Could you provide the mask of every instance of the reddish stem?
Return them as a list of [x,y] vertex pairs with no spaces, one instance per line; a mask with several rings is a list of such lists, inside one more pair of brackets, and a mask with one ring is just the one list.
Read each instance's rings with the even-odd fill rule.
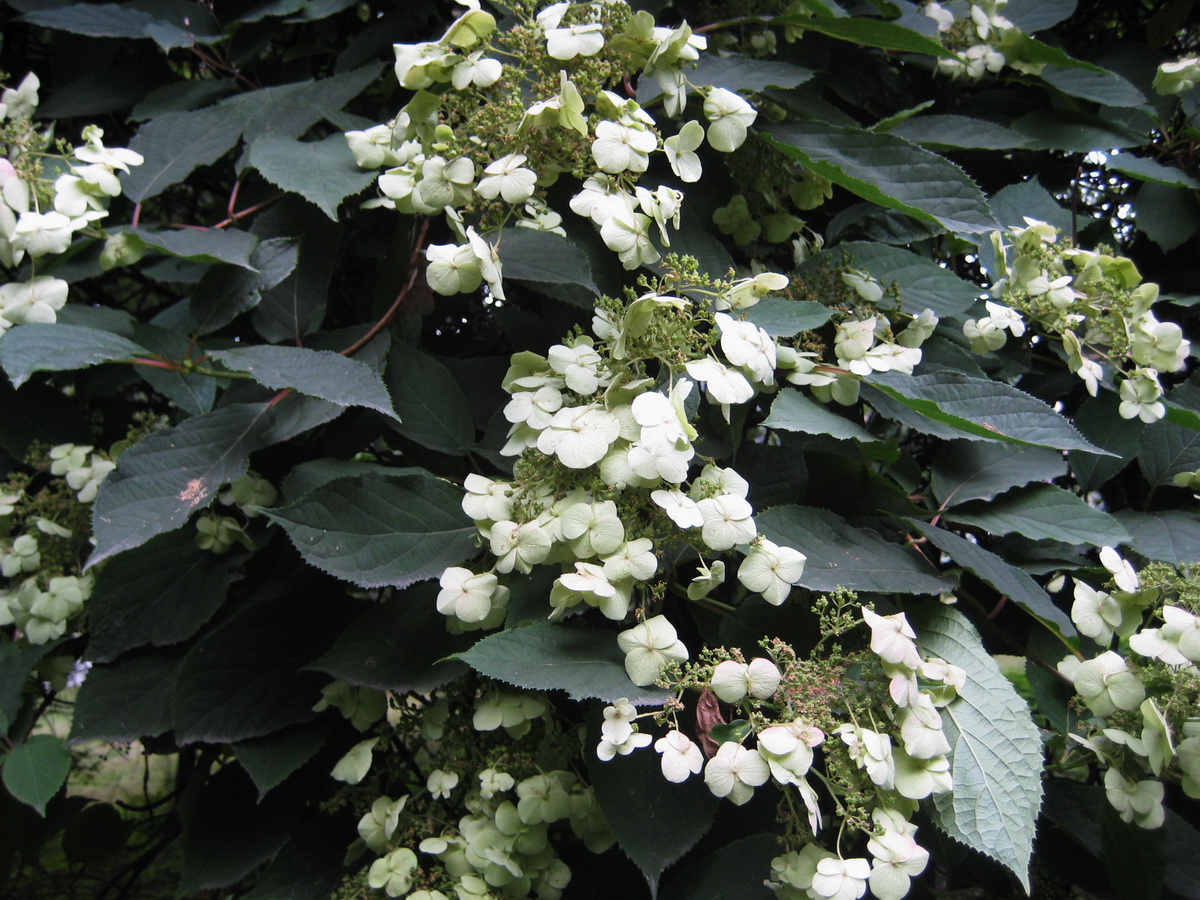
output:
[[409,262],[409,274],[407,280],[390,307],[367,333],[348,347],[340,351],[341,355],[349,356],[364,346],[392,321],[407,297],[414,285],[417,277],[422,270],[417,264],[426,238],[430,223],[429,219],[424,219],[417,235]]

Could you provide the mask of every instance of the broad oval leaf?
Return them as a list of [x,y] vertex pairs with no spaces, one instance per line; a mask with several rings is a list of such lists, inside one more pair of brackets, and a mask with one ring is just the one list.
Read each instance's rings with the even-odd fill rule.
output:
[[[1036,481],[1048,481],[1066,474],[1067,466],[1060,452],[1046,448],[1017,446],[992,442],[957,440],[944,444],[933,458],[931,488],[941,508],[973,500],[988,500],[1011,489]],[[1086,453],[1086,459],[1102,458]]]
[[833,313],[825,304],[812,301],[799,301],[773,297],[767,297],[744,311],[745,319],[766,331],[771,337],[793,337],[801,332],[818,328],[826,323]]
[[766,133],[768,142],[786,155],[798,160],[811,170],[863,198],[885,207],[900,210],[916,218],[937,223],[952,232],[970,234],[993,231],[996,223],[978,186],[955,164],[896,136],[815,121],[803,121],[774,126]]
[[937,41],[911,29],[876,18],[856,17],[834,18],[785,15],[776,18],[772,22],[793,28],[813,31],[833,38],[888,50],[927,54],[935,57],[953,59],[957,58],[956,54]]
[[1130,107],[1144,105],[1147,101],[1140,91],[1121,76],[1107,70],[1095,71],[1078,68],[1064,68],[1054,65],[1047,65],[1040,73],[1039,78],[1065,94],[1093,101],[1108,107]]
[[214,352],[209,354],[229,369],[250,373],[260,384],[273,389],[290,389],[343,406],[362,406],[396,419],[389,393],[381,378],[361,362],[333,352],[281,346],[260,346],[248,348]]
[[868,442],[880,440],[853,420],[832,411],[823,405],[811,400],[799,391],[791,388],[781,389],[772,403],[768,418],[762,422],[763,427],[810,434],[823,434],[842,440],[853,439]]
[[952,792],[934,795],[934,822],[951,837],[1006,865],[1029,892],[1029,865],[1041,798],[1042,743],[1026,704],[983,648],[978,632],[962,614],[948,607],[914,618],[918,646],[929,655],[939,657],[963,669],[967,679],[956,700],[942,710],[943,729],[951,747]]
[[1003,125],[983,119],[949,114],[933,114],[925,116],[915,116],[892,128],[890,132],[920,145],[966,149],[1006,150],[1026,147],[1031,143],[1029,138]]
[[147,350],[138,344],[119,335],[96,328],[58,323],[51,324],[29,323],[9,330],[0,340],[0,363],[15,387],[20,387],[36,371],[68,371],[149,354]]
[[442,570],[475,554],[475,526],[461,510],[461,489],[431,475],[381,477],[368,475],[331,482],[285,506],[263,511],[273,521],[281,525],[305,560],[323,571],[363,587],[404,586],[441,575]]
[[366,189],[377,177],[376,171],[359,169],[344,136],[338,132],[320,141],[299,141],[285,135],[268,134],[258,138],[250,146],[247,158],[249,165],[258,170],[264,178],[281,189],[299,194],[322,210],[331,219],[337,221],[337,209],[342,200]]
[[1193,472],[1200,468],[1200,431],[1166,421],[1158,421],[1147,426],[1142,433],[1138,454],[1138,465],[1150,485],[1170,484],[1177,473]]
[[981,528],[990,533],[999,535],[1017,533],[1034,540],[1054,540],[1067,543],[1100,546],[1115,546],[1130,539],[1127,532],[1111,515],[1088,504],[1070,492],[1053,485],[1039,484],[1010,491],[987,502],[978,501],[955,507],[945,514],[948,520]]
[[187,648],[181,645],[164,649],[138,650],[124,654],[112,663],[92,666],[76,698],[70,741],[104,740],[126,742],[169,732],[174,726],[173,711],[174,689]]
[[[809,81],[815,73],[811,70],[777,60],[759,59],[733,54],[726,56],[704,54],[687,76],[690,83],[697,86],[706,85],[724,88],[733,91],[761,91],[769,87],[792,88]],[[640,79],[639,86],[643,83],[653,84],[652,79]]]
[[444,364],[418,348],[408,344],[396,344],[389,353],[385,378],[399,416],[399,421],[389,423],[398,433],[422,446],[454,455],[463,455],[475,442],[475,428],[468,399],[462,388]]
[[189,261],[209,264],[226,263],[252,269],[250,255],[259,241],[255,235],[236,229],[182,229],[174,231],[154,231],[138,228],[133,228],[128,231],[139,238],[149,247],[173,257]]
[[932,260],[905,249],[875,242],[856,241],[838,245],[831,253],[840,253],[857,268],[864,269],[886,287],[895,283],[906,312],[916,315],[928,307],[939,317],[956,316],[970,308],[978,299],[981,292],[978,286],[968,283]]
[[200,334],[208,334],[218,330],[231,322],[239,315],[253,308],[260,302],[263,292],[278,285],[296,268],[299,250],[298,240],[287,237],[276,237],[261,241],[251,254],[252,270],[230,266],[216,266],[208,270],[197,285],[189,307],[190,328]]
[[1129,543],[1135,551],[1151,560],[1156,560],[1178,565],[1200,562],[1200,519],[1193,510],[1167,509],[1151,512],[1125,510],[1114,514],[1117,521],[1126,528],[1130,536]]
[[549,284],[579,284],[595,295],[600,292],[593,281],[586,253],[572,241],[553,233],[525,228],[511,228],[503,230],[497,242],[497,250],[502,260],[504,277],[514,279]]
[[839,517],[825,510],[791,505],[770,508],[754,517],[759,530],[771,540],[798,549],[809,557],[799,584],[811,590],[827,591],[842,587],[860,591],[892,593],[937,594],[952,588],[952,583],[941,576],[919,555],[897,544],[888,542],[878,532],[853,527]]
[[659,688],[634,686],[624,668],[624,655],[618,646],[614,632],[585,627],[540,622],[489,635],[455,658],[484,675],[523,688],[537,690],[563,690],[572,700],[599,699],[612,702],[624,697],[636,705],[661,704],[669,694]]
[[5,763],[2,770],[3,785],[14,798],[32,807],[44,816],[46,803],[55,795],[64,782],[71,767],[72,758],[64,747],[61,738],[48,734],[32,735],[24,742],[12,748],[5,756]]

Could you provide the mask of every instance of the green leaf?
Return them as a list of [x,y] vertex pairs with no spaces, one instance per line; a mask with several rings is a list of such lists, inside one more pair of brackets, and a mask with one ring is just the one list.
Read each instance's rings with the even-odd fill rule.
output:
[[1185,187],[1193,189],[1200,189],[1200,181],[1175,166],[1169,166],[1147,157],[1140,157],[1125,153],[1109,155],[1106,164],[1106,168],[1131,176],[1140,180],[1175,187]]
[[1042,744],[1026,704],[984,649],[974,626],[956,610],[945,608],[917,617],[913,623],[922,652],[944,659],[966,671],[966,681],[957,699],[942,710],[943,729],[951,747],[952,792],[934,795],[935,822],[946,834],[1007,866],[1029,892],[1029,863],[1041,799]]
[[1043,63],[1066,69],[1079,69],[1102,75],[1111,74],[1099,66],[1073,58],[1059,48],[1046,44],[1027,34],[1010,32],[1006,37],[1006,51],[1014,58],[1018,58],[1029,64]]
[[1054,540],[1075,544],[1088,544],[1094,546],[1114,546],[1128,540],[1128,534],[1111,515],[1088,504],[1070,492],[1053,485],[1037,484],[1011,491],[987,502],[979,501],[955,507],[946,513],[946,518],[957,523],[971,525],[997,535],[1017,533],[1034,540]]
[[[61,643],[57,641],[49,644],[21,646],[13,641],[7,634],[0,638],[0,722],[8,723],[16,718],[25,697],[24,691],[27,681],[41,660],[55,649]],[[0,731],[0,733],[7,732],[7,723]]]
[[89,603],[89,660],[107,663],[128,650],[145,645],[162,646],[188,640],[208,621],[225,600],[227,590],[235,576],[233,571],[246,561],[240,553],[219,556],[195,546],[194,531],[183,529],[158,536],[140,547],[119,555],[100,570]]
[[527,281],[543,284],[580,284],[594,294],[600,293],[592,278],[587,257],[583,250],[571,241],[554,233],[526,228],[510,228],[502,231],[496,244],[503,266],[503,278]]
[[[338,260],[343,228],[328,219],[310,204],[297,199],[290,203],[286,199],[276,208],[284,218],[285,235],[300,237],[299,256],[296,267],[278,284],[264,291],[253,313],[254,328],[268,343],[285,342],[299,345],[300,339],[319,329],[324,318],[332,277]],[[362,350],[355,357],[362,358]]]
[[1080,451],[1070,451],[1066,457],[1082,492],[1099,489],[1124,468],[1138,454],[1139,440],[1146,426],[1139,419],[1124,419],[1118,413],[1119,401],[1116,393],[1105,391],[1095,398],[1086,398],[1075,415],[1074,424],[1085,438],[1112,455],[1102,456]]
[[102,484],[93,507],[93,534],[97,544],[88,563],[89,567],[114,554],[140,546],[155,535],[180,527],[194,510],[208,506],[221,486],[237,479],[247,471],[250,453],[285,440],[336,417],[342,410],[334,404],[302,396],[288,396],[276,403],[236,403],[150,434],[120,456],[117,468]]
[[870,130],[878,132],[893,132],[898,125],[910,119],[935,105],[936,101],[932,100],[927,100],[883,118],[872,126]]
[[[216,398],[218,378],[196,372],[172,371],[154,366],[137,365],[135,371],[157,391],[170,400],[181,410],[190,415],[200,415],[211,410]],[[191,349],[189,337],[183,332],[148,324],[136,323],[133,329],[133,337],[151,353],[168,360],[183,360],[189,358]]]
[[70,737],[72,743],[93,740],[125,742],[165,733],[174,727],[173,706],[175,684],[187,647],[175,646],[166,649],[138,650],[124,654],[112,664],[92,665],[76,699]]
[[242,123],[221,106],[202,110],[166,113],[143,125],[128,146],[144,156],[144,162],[122,177],[122,193],[136,203],[142,203],[185,179],[198,167],[216,162],[237,144],[242,131]]
[[806,554],[808,558],[799,585],[814,591],[827,591],[842,587],[854,590],[898,593],[937,594],[952,588],[952,583],[942,577],[919,555],[897,544],[889,542],[875,531],[855,528],[833,513],[809,507],[789,505],[773,507],[755,516],[755,521],[760,532],[774,542],[792,547]]
[[225,263],[254,269],[249,257],[259,240],[255,235],[235,229],[184,229],[162,232],[133,227],[129,232],[140,238],[147,246],[179,259],[208,264]]
[[782,298],[766,297],[748,309],[744,310],[746,320],[763,329],[772,337],[792,337],[803,331],[813,330],[825,324],[832,315],[832,311],[823,304],[813,301],[799,301]]
[[189,328],[200,334],[208,334],[218,330],[231,322],[239,315],[253,308],[260,302],[263,292],[278,285],[296,268],[299,249],[299,243],[293,238],[283,237],[263,240],[255,248],[251,256],[252,270],[230,266],[213,266],[202,278],[194,291],[189,309]]
[[61,739],[53,735],[39,733],[14,747],[4,756],[3,782],[9,793],[16,799],[32,807],[44,817],[46,803],[56,794],[65,781],[71,765],[71,755],[64,747]]
[[[1070,232],[1072,228],[1072,216],[1070,211],[1062,207],[1049,192],[1034,178],[1024,181],[1004,187],[991,198],[991,207],[1001,225],[1022,228],[1026,225],[1024,218],[1026,216],[1044,221],[1066,232]],[[983,249],[990,249],[990,242],[986,242]]]
[[396,467],[361,461],[326,458],[305,461],[294,467],[283,480],[280,489],[285,501],[297,500],[314,490],[335,480],[371,474],[386,477],[398,475],[423,475],[426,471],[418,467]]
[[248,164],[259,171],[265,179],[283,190],[297,193],[318,207],[332,220],[337,221],[337,208],[344,198],[358,194],[374,182],[377,172],[359,169],[342,133],[336,133],[320,141],[299,141],[285,135],[267,134],[260,137],[250,145],[247,158]]
[[324,79],[303,81],[260,89],[223,100],[217,107],[231,115],[240,123],[243,139],[248,143],[269,132],[299,137],[321,119],[334,114],[370,85],[377,83],[382,68],[377,62]]
[[765,138],[769,144],[813,171],[865,199],[925,221],[938,223],[950,231],[969,234],[993,231],[997,227],[983,195],[973,181],[953,163],[896,136],[812,121],[799,121],[770,127]]
[[1123,77],[1107,70],[1096,71],[1078,68],[1061,68],[1055,65],[1047,65],[1038,76],[1044,81],[1063,93],[1095,102],[1108,107],[1137,107],[1147,102],[1143,94]]
[[956,59],[957,55],[937,41],[911,29],[875,18],[809,18],[797,15],[785,15],[774,18],[773,23],[801,30],[817,32],[833,38],[887,50],[925,54],[939,58]]
[[477,636],[470,634],[451,635],[445,628],[445,617],[436,609],[437,584],[431,582],[412,586],[373,608],[345,629],[331,648],[308,667],[349,683],[404,694],[411,692],[431,692],[467,672],[466,665],[448,657],[467,649]]
[[[897,416],[894,407],[883,412],[918,430],[924,431],[922,418],[950,427],[960,437],[1001,441],[1028,446],[1042,446],[1062,450],[1078,449],[1100,454],[1106,454],[1082,438],[1069,421],[1041,401],[1007,384],[969,376],[949,369],[940,369],[935,372],[910,376],[894,372],[874,374],[866,384],[883,392],[918,415]],[[943,430],[930,433],[946,434]]]
[[1133,201],[1136,225],[1144,234],[1166,251],[1170,251],[1182,245],[1200,228],[1200,205],[1193,192],[1148,181],[1140,187]]
[[1166,421],[1159,421],[1149,424],[1142,433],[1137,459],[1142,472],[1149,484],[1153,486],[1172,483],[1174,475],[1185,472],[1193,472],[1200,468],[1200,431]]
[[850,418],[838,414],[823,405],[811,400],[798,390],[786,388],[780,390],[772,404],[768,418],[761,423],[763,427],[786,431],[829,435],[840,440],[856,440],[870,442],[880,440]]
[[364,587],[403,586],[439,576],[444,569],[476,554],[474,525],[461,510],[461,489],[433,476],[364,476],[332,482],[285,506],[263,512],[282,527],[306,561],[332,575]]
[[1143,138],[1110,119],[1098,115],[1065,109],[1040,109],[1027,113],[1010,123],[1013,129],[1029,138],[1029,147],[1033,149],[1052,149],[1086,153],[1095,150],[1108,151],[1112,149],[1139,146],[1143,143]]
[[957,316],[977,302],[981,292],[980,288],[961,279],[950,270],[929,259],[905,249],[875,242],[856,241],[837,245],[831,253],[841,252],[857,268],[864,269],[885,287],[895,284],[906,312],[916,315],[928,308],[940,317]]
[[34,10],[21,17],[25,21],[45,27],[91,37],[139,39],[152,38],[163,50],[221,41],[221,30],[206,11],[197,10],[189,4],[178,4],[162,0],[142,0],[136,3],[114,4],[80,4]]
[[688,80],[692,85],[721,87],[731,91],[762,91],[770,87],[792,88],[809,81],[815,74],[812,70],[776,60],[759,59],[733,54],[722,56],[711,54],[702,54],[695,67],[688,72]]
[[920,145],[967,149],[1003,150],[1023,148],[1030,144],[1029,138],[1003,125],[982,119],[950,114],[933,114],[911,118],[892,129],[891,133]]
[[1192,510],[1163,510],[1152,512],[1139,512],[1125,509],[1113,515],[1125,527],[1131,538],[1129,544],[1135,551],[1151,560],[1158,560],[1176,565],[1200,562],[1200,520]]
[[318,590],[299,579],[276,596],[250,603],[195,642],[179,670],[173,707],[176,739],[181,745],[198,742],[230,743],[267,735],[315,716],[312,710],[327,679],[318,674],[302,670],[326,649],[352,609],[344,596]]
[[998,555],[949,531],[915,520],[909,520],[910,524],[955,563],[972,573],[1020,606],[1048,627],[1067,637],[1075,636],[1077,632],[1069,617],[1058,608],[1047,593],[1025,572],[1011,565]]
[[148,354],[146,350],[132,341],[113,333],[94,328],[56,323],[52,324],[30,323],[9,330],[0,340],[0,365],[8,375],[15,387],[20,387],[36,371],[69,371],[118,360],[127,360],[134,356]]
[[1079,0],[1009,0],[1002,13],[1023,32],[1032,33],[1051,27],[1068,18],[1075,12]]
[[[622,851],[631,859],[645,877],[652,897],[657,897],[659,880],[663,872],[692,848],[713,825],[720,803],[698,777],[679,784],[668,782],[662,775],[659,754],[644,750],[607,761],[600,761],[594,752],[587,753],[589,776],[605,820]],[[594,715],[588,743],[590,749],[600,738]]]
[[399,422],[388,422],[391,427],[405,437],[424,447],[455,455],[463,455],[475,442],[475,428],[467,396],[446,366],[416,347],[408,344],[398,344],[389,352],[385,379],[399,417]]
[[231,747],[239,763],[251,777],[258,791],[260,799],[311,759],[325,743],[331,731],[326,720],[313,723],[296,725],[278,732],[235,743]]
[[181,81],[159,87],[134,106],[129,115],[130,121],[141,122],[171,112],[189,111],[205,106],[235,92],[237,86],[226,79],[210,78],[209,79]]
[[[957,440],[943,445],[934,458],[932,467],[931,488],[941,508],[976,499],[988,500],[1010,489],[1036,481],[1046,481],[1066,474],[1066,465],[1060,452],[1041,448],[1024,448],[1000,443]],[[1087,453],[1086,459],[1100,458]]]
[[594,698],[610,702],[625,698],[635,705],[660,704],[667,695],[663,690],[653,687],[640,688],[631,682],[625,670],[624,658],[611,631],[571,625],[540,622],[535,624],[496,633],[483,638],[467,651],[454,657],[484,675],[525,689],[536,690],[563,690],[572,701]]
[[668,881],[662,894],[662,900],[773,900],[777,895],[766,886],[762,873],[770,871],[770,861],[781,853],[778,838],[773,834],[757,834],[736,840],[713,852],[699,854],[693,859],[684,862]]
[[259,346],[242,349],[215,351],[209,354],[230,370],[248,372],[260,384],[275,390],[290,389],[343,406],[362,406],[396,418],[388,392],[381,379],[361,362],[333,352],[281,346]]

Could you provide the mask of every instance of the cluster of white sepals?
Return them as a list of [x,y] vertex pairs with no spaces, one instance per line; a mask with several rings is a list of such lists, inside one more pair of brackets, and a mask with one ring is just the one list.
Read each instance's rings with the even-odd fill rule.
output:
[[[1098,590],[1076,579],[1071,617],[1079,631],[1103,647],[1110,647],[1117,637],[1117,649],[1107,649],[1089,660],[1070,654],[1057,665],[1060,673],[1074,684],[1076,692],[1099,721],[1090,723],[1087,736],[1070,735],[1095,754],[1106,770],[1104,779],[1108,800],[1124,820],[1152,830],[1164,822],[1164,779],[1179,781],[1186,796],[1200,799],[1200,723],[1193,718],[1171,723],[1157,702],[1173,693],[1176,680],[1194,681],[1200,661],[1200,618],[1193,610],[1161,601],[1158,589],[1144,589],[1133,567],[1108,546],[1100,551],[1100,560],[1111,576],[1110,590]],[[1142,727],[1139,734],[1109,726],[1102,717],[1136,710],[1141,715]],[[1147,680],[1157,681],[1156,696],[1148,696]]]
[[[784,898],[858,898],[869,888],[879,900],[897,900],[908,893],[910,878],[924,871],[929,854],[914,841],[915,828],[908,821],[920,800],[952,789],[947,743],[938,709],[951,702],[965,681],[964,671],[939,659],[922,658],[915,643],[915,634],[902,613],[884,617],[863,606],[862,617],[871,632],[871,648],[888,680],[894,708],[879,711],[887,724],[848,722],[839,725],[834,733],[877,796],[872,815],[876,826],[867,845],[873,858],[844,858],[813,843],[774,859],[772,887]],[[787,701],[788,671],[781,672],[773,660],[762,656],[747,663],[733,659],[720,662],[707,672],[707,685],[719,700],[736,708],[736,720],[754,723],[741,738],[722,741],[707,760],[699,745],[675,726],[654,743],[665,779],[678,784],[701,772],[709,791],[738,805],[748,802],[756,789],[771,780],[783,790],[794,787],[807,813],[808,829],[814,839],[822,830],[824,815],[810,777],[825,779],[813,767],[816,750],[831,736],[792,711]],[[634,681],[646,685],[648,675],[670,682],[670,668],[688,655],[665,616],[657,616],[621,634],[621,644],[628,651],[627,666]],[[680,696],[666,707],[639,713],[625,698],[605,708],[597,756],[606,761],[652,744],[652,735],[640,731],[636,720],[651,717],[674,719]],[[755,746],[744,746],[753,733]]]
[[[571,871],[557,855],[550,840],[550,828],[561,822],[592,852],[602,853],[614,844],[591,788],[565,768],[546,767],[529,773],[489,766],[471,775],[433,764],[449,720],[468,716],[476,732],[504,730],[512,743],[529,736],[536,745],[544,736],[530,733],[534,723],[551,724],[551,706],[539,696],[493,688],[475,699],[472,710],[454,709],[446,697],[408,698],[420,707],[420,749],[415,759],[425,778],[425,789],[410,795],[378,797],[357,824],[360,841],[351,848],[351,858],[366,850],[378,855],[368,868],[368,884],[392,897],[407,897],[411,900],[447,900],[447,893],[432,887],[413,889],[417,881],[440,884],[461,900],[538,896],[539,900],[556,900],[570,881]],[[391,726],[403,722],[380,691],[336,682],[327,687],[316,711],[334,706],[362,732],[387,716]],[[428,806],[445,800],[449,809],[465,808],[466,814],[453,820],[437,815],[445,824],[441,831],[407,847],[396,838],[402,822],[413,815],[424,824],[432,814]],[[360,741],[333,769],[333,778],[358,785],[368,773],[379,736]]]
[[[1159,375],[1183,370],[1191,347],[1178,324],[1158,321],[1151,308],[1158,297],[1158,284],[1144,282],[1131,260],[1058,244],[1059,231],[1047,223],[1026,217],[1026,228],[1011,228],[1006,236],[995,231],[991,239],[996,252],[997,278],[986,305],[989,315],[967,321],[962,328],[974,351],[982,354],[1004,346],[1007,332],[1020,338],[1027,328],[1021,312],[1053,331],[1059,331],[1070,370],[1083,380],[1089,393],[1096,397],[1101,381],[1119,375],[1119,415],[1152,423],[1167,414]],[[1129,349],[1118,359],[1111,358],[1114,336]]]
[[[94,577],[43,573],[42,549],[39,544],[48,539],[70,539],[73,532],[57,523],[40,516],[24,522],[24,530],[14,535],[26,496],[21,493],[0,494],[0,528],[6,533],[0,544],[0,574],[10,581],[10,586],[0,590],[0,626],[15,625],[30,643],[38,645],[56,640],[65,633],[69,621],[81,612],[93,589]],[[99,485],[115,467],[115,463],[94,452],[92,446],[65,444],[50,449],[50,474],[64,478],[80,503],[91,503],[95,498]]]
[[[533,170],[526,151],[548,129],[566,129],[588,139],[596,170],[570,202],[571,209],[597,224],[604,241],[630,270],[661,258],[651,239],[655,229],[663,244],[670,245],[668,222],[678,228],[682,193],[665,185],[652,189],[636,184],[656,151],[664,153],[674,173],[685,183],[701,178],[701,163],[696,151],[705,138],[717,150],[730,153],[742,144],[757,114],[750,104],[736,93],[720,88],[700,87],[707,127],[692,119],[678,133],[661,141],[656,120],[633,99],[605,90],[585,99],[563,68],[555,96],[534,97],[512,128],[513,136],[504,147],[480,147],[439,121],[440,91],[475,91],[484,94],[503,77],[504,66],[486,54],[497,22],[473,0],[459,0],[469,8],[438,41],[396,45],[396,76],[401,86],[417,92],[391,123],[346,134],[359,166],[369,168],[388,167],[377,183],[383,197],[374,203],[426,215],[444,214],[459,242],[427,247],[427,281],[438,294],[469,293],[485,281],[494,297],[504,299],[500,261],[495,249],[458,210],[481,200],[509,203],[516,226],[562,233],[560,216],[549,209],[537,191],[555,181],[560,169]],[[638,11],[618,38],[644,60],[642,77],[653,77],[660,86],[667,116],[677,117],[685,110],[688,86],[684,68],[697,60],[707,41],[684,24],[676,28],[656,26],[650,13]],[[563,62],[598,54],[609,38],[599,20],[606,3],[559,3],[544,8],[528,25],[543,36],[548,57]]]
[[[57,167],[52,187],[53,209],[39,209],[40,197],[48,192],[40,185],[30,184],[19,172],[27,155],[43,155],[42,170],[47,171],[50,160],[60,161],[14,141],[0,148],[0,266],[13,271],[28,257],[31,263],[27,279],[0,284],[0,335],[13,325],[29,323],[53,323],[68,297],[67,281],[36,272],[39,261],[48,256],[66,252],[78,231],[105,217],[110,200],[122,193],[118,174],[144,162],[139,154],[127,149],[105,147],[102,142],[103,131],[94,125],[83,129],[84,145],[75,148],[72,156]],[[5,89],[0,97],[0,123],[29,127],[13,131],[35,137],[31,121],[37,107],[40,81],[30,72],[16,88]]]
[[957,58],[938,58],[937,70],[951,76],[978,79],[989,73],[999,73],[1006,64],[1026,74],[1039,74],[1045,64],[1023,61],[1017,40],[1023,33],[1001,13],[1009,0],[979,0],[967,3],[962,0],[949,0],[949,2],[928,2],[922,9],[925,15],[934,20],[939,34],[955,33],[969,44],[964,50],[957,51]]

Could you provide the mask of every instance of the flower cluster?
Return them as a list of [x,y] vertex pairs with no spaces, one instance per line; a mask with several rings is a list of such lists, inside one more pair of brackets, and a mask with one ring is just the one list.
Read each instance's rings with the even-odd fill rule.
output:
[[1155,564],[1138,573],[1112,549],[1105,547],[1099,558],[1111,577],[1101,590],[1076,579],[1071,616],[1080,632],[1092,640],[1101,652],[1092,657],[1068,656],[1058,664],[1059,672],[1073,683],[1077,695],[1094,717],[1086,721],[1083,734],[1070,736],[1093,753],[1105,770],[1104,781],[1108,799],[1124,820],[1150,830],[1163,824],[1164,781],[1178,782],[1188,797],[1200,798],[1200,731],[1197,727],[1196,705],[1200,676],[1200,586],[1194,571]]
[[[908,820],[921,799],[953,789],[940,709],[954,700],[965,681],[964,671],[942,660],[922,657],[905,614],[879,615],[866,605],[857,610],[870,632],[870,651],[801,660],[781,642],[765,644],[771,655],[746,661],[721,649],[705,654],[712,662],[684,665],[687,653],[664,617],[656,616],[620,635],[633,681],[644,685],[648,674],[676,689],[675,698],[661,709],[640,712],[625,699],[606,707],[596,756],[603,761],[652,745],[659,756],[664,779],[677,784],[701,773],[711,793],[742,806],[768,781],[797,798],[785,808],[803,811],[801,820],[788,813],[788,844],[797,847],[774,860],[772,887],[784,898],[858,898],[869,887],[879,900],[897,900],[907,894],[911,877],[923,871],[929,854],[914,841],[915,828]],[[678,720],[688,688],[709,692],[733,711],[732,722],[714,725],[693,741]],[[838,829],[833,852],[817,844],[835,810],[863,835],[871,860],[840,855],[846,828]],[[640,728],[639,720],[651,718],[668,729],[658,740]],[[843,628],[853,627],[853,607],[842,604]],[[823,791],[835,799],[823,804]]]
[[[567,171],[584,182],[569,204],[573,211],[594,221],[604,241],[630,270],[661,258],[653,239],[670,246],[670,225],[678,228],[683,194],[673,187],[640,185],[653,153],[662,153],[679,181],[696,182],[702,175],[698,147],[706,140],[716,151],[733,152],[744,142],[757,113],[743,97],[722,88],[690,86],[685,73],[707,44],[685,24],[675,28],[657,26],[648,12],[632,13],[624,3],[556,3],[531,16],[522,5],[515,9],[520,23],[510,32],[497,33],[495,19],[473,2],[438,41],[396,45],[395,74],[401,86],[417,92],[392,122],[346,135],[360,167],[387,167],[379,179],[380,205],[428,215],[444,214],[457,242],[427,248],[427,281],[440,294],[474,291],[484,281],[495,298],[504,299],[499,259],[494,244],[483,237],[507,225],[562,233],[561,218],[547,207],[542,190]],[[660,86],[659,98],[669,118],[686,112],[689,88],[703,97],[704,124],[693,118],[664,140],[655,118],[635,100],[618,92],[628,77],[639,74]],[[522,66],[503,66],[496,55],[519,56]]]
[[63,444],[50,449],[44,466],[56,480],[30,494],[28,477],[16,479],[0,490],[0,571],[9,585],[0,591],[0,626],[13,624],[30,644],[43,645],[64,636],[69,623],[80,615],[93,589],[94,575],[79,575],[76,543],[87,531],[87,505],[94,500],[99,485],[116,464],[87,445]]
[[1119,415],[1152,423],[1166,415],[1160,376],[1183,370],[1191,347],[1178,324],[1159,321],[1151,309],[1158,296],[1158,285],[1143,281],[1131,259],[1073,247],[1059,239],[1057,228],[1026,217],[1026,226],[992,234],[999,272],[986,305],[988,316],[967,321],[962,328],[974,351],[983,353],[1003,347],[1008,333],[1017,338],[1025,334],[1026,317],[1060,337],[1069,369],[1082,379],[1091,395],[1096,396],[1101,383],[1115,384],[1120,397]]
[[938,58],[937,71],[959,78],[980,79],[987,73],[998,74],[1007,65],[1026,74],[1039,74],[1044,64],[1027,60],[1022,41],[1024,34],[1002,13],[1009,0],[973,0],[967,3],[959,0],[943,3],[932,0],[921,7],[924,14],[936,23],[938,35],[948,49],[955,51],[956,58]]
[[[122,192],[118,175],[143,162],[141,155],[127,149],[104,147],[102,129],[90,125],[82,131],[84,143],[69,154],[55,154],[31,121],[37,107],[40,82],[32,72],[15,88],[5,89],[0,97],[0,265],[14,273],[0,284],[0,334],[14,325],[29,323],[53,323],[68,297],[67,281],[48,275],[37,275],[38,264],[48,256],[65,253],[76,235],[107,215],[108,203]],[[43,162],[54,160],[55,179],[43,178]]]

